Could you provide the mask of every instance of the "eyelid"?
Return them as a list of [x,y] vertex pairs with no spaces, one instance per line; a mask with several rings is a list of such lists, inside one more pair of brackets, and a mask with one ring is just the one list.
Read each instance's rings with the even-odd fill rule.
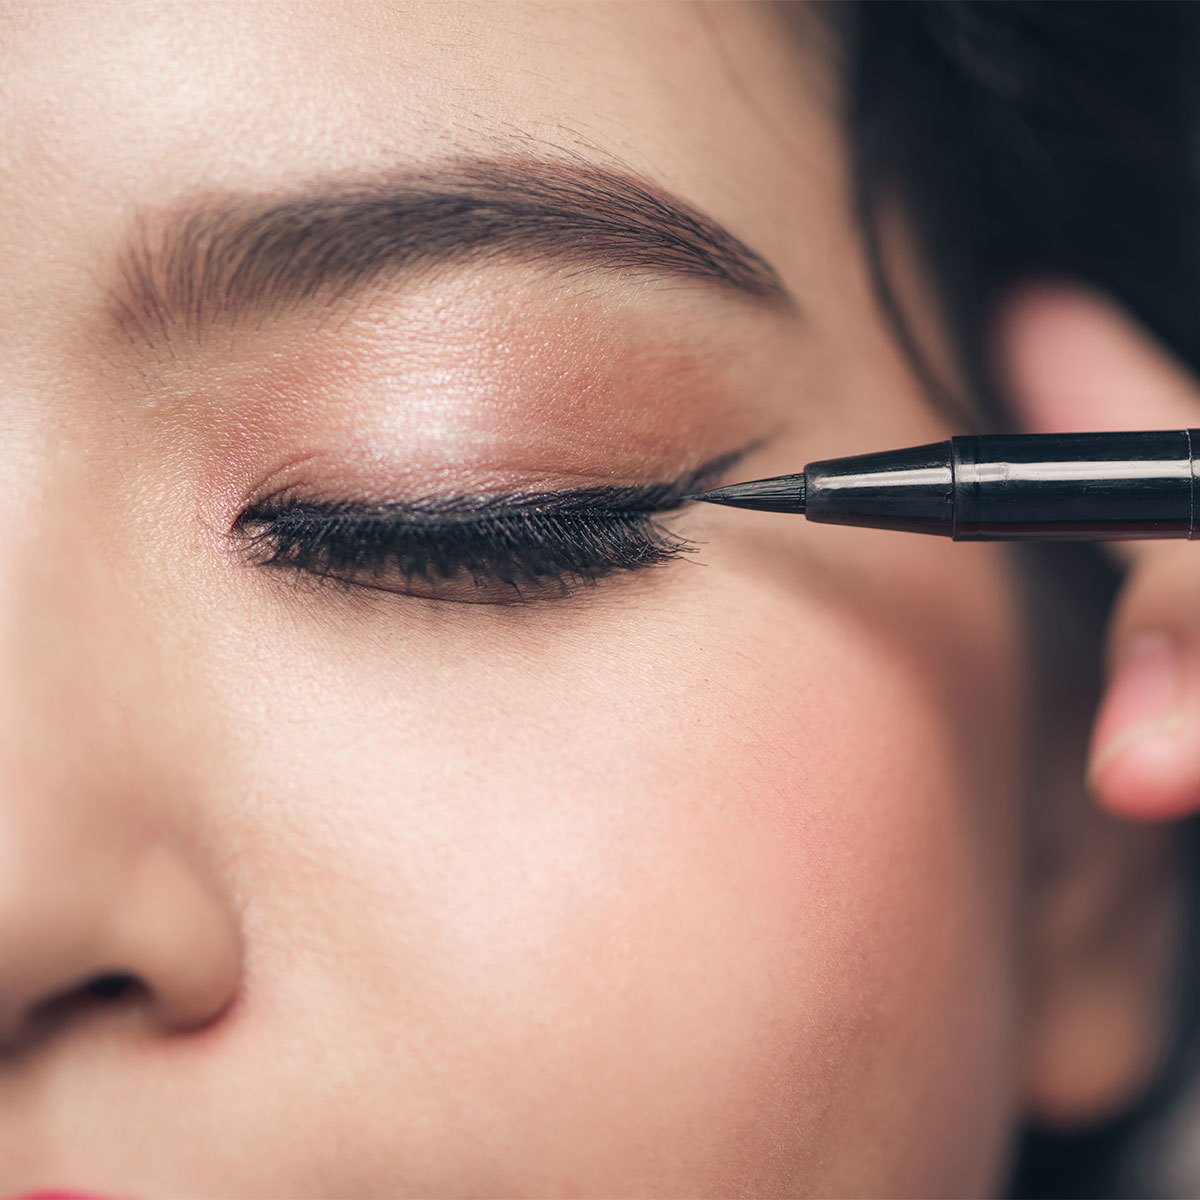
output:
[[[604,577],[672,562],[696,548],[655,519],[655,515],[681,507],[688,495],[714,481],[747,451],[741,450],[720,456],[674,481],[644,485],[603,486],[555,492],[433,496],[404,501],[314,500],[297,495],[295,486],[250,504],[235,520],[232,532],[242,537],[244,558],[260,566],[289,568],[323,580],[334,579],[377,589],[453,599],[485,593],[495,603],[497,588],[508,601],[545,596],[548,590],[565,597],[580,583],[594,584]],[[382,579],[403,577],[403,587],[383,586]]]
[[[480,514],[503,515],[522,510],[557,512],[592,507],[609,511],[667,512],[680,506],[689,495],[715,485],[734,464],[761,445],[763,438],[748,445],[717,456],[674,479],[643,484],[594,484],[589,487],[469,493],[441,493],[404,499],[357,498],[341,501],[361,509],[370,504],[411,520],[450,520],[460,515],[465,518]],[[305,486],[294,483],[252,500],[236,521],[246,521],[250,510],[260,511],[287,502],[328,505],[339,502],[326,497],[312,497]]]

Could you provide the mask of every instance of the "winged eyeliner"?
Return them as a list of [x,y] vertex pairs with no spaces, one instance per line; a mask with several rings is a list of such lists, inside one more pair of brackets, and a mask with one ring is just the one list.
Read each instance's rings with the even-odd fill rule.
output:
[[251,503],[234,521],[234,533],[243,536],[249,559],[259,565],[292,568],[316,576],[398,591],[410,590],[416,581],[428,587],[453,581],[457,591],[499,586],[499,598],[527,599],[545,594],[568,595],[575,586],[610,574],[667,563],[694,549],[694,544],[666,528],[656,517],[682,506],[689,496],[718,480],[747,451],[748,447],[716,457],[675,480],[636,485],[608,485],[566,490],[438,495],[402,500],[306,499],[287,492]]

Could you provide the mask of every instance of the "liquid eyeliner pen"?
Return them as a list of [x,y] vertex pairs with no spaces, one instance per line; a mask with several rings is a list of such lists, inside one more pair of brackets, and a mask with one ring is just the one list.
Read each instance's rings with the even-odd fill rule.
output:
[[1099,540],[1200,537],[1199,429],[1170,431],[956,436],[946,441],[903,449],[812,462],[800,473],[730,485],[694,495],[691,499],[745,508],[803,514],[809,521],[936,534],[959,540]]

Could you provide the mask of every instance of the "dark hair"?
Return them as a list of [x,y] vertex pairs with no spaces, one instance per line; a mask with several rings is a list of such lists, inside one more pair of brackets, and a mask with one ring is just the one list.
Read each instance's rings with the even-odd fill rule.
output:
[[[997,305],[1012,285],[1030,277],[1071,278],[1110,293],[1188,367],[1200,372],[1200,3],[920,0],[866,3],[836,0],[816,7],[841,52],[846,124],[857,210],[879,300],[932,396],[952,404],[953,398],[925,361],[889,282],[880,229],[881,214],[892,204],[902,211],[932,283],[944,328],[973,399],[974,423],[1001,428],[1009,423],[991,355],[990,331]],[[1200,955],[1200,871],[1186,870],[1190,895],[1167,1063],[1150,1092],[1129,1112],[1101,1127],[1068,1133],[1030,1127],[1024,1131],[1010,1188],[1013,1196],[1107,1196],[1195,1194],[1200,1183],[1155,1175],[1159,1132],[1194,1075],[1200,1013],[1196,960]],[[1095,662],[1101,625],[1118,580],[1097,553],[1058,547],[1053,561],[1043,556],[1038,573],[1076,597],[1073,613],[1087,613]],[[1194,822],[1181,827],[1180,844],[1194,865],[1200,841]]]

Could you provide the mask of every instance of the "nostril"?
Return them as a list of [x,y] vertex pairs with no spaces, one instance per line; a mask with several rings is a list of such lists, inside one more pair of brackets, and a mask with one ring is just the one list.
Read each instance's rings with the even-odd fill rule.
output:
[[83,990],[90,995],[105,999],[116,998],[122,995],[135,985],[134,977],[126,973],[110,972],[93,977],[85,986]]
[[[127,972],[115,971],[104,971],[41,1001],[30,1009],[24,1027],[14,1030],[12,1039],[26,1047],[77,1020],[86,1017],[90,1010],[98,1010],[115,1002],[137,997],[146,990],[138,977]],[[0,1045],[0,1061],[4,1056],[4,1048]],[[0,1028],[0,1043],[6,1040]]]

